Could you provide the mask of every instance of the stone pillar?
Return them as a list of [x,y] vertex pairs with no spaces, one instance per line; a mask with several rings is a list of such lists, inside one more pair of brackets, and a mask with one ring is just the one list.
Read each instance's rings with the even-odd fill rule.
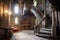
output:
[[0,17],[1,15],[1,0],[0,2]]
[[25,4],[27,10],[30,11],[32,6],[32,4],[30,0],[28,1],[26,1]]
[[0,1],[0,27],[1,25],[1,0]]
[[59,19],[58,14],[58,10],[56,10],[57,14],[56,12],[57,18],[57,26],[59,29]]
[[23,0],[19,0],[18,3],[19,1],[20,11],[23,11],[21,12],[23,16],[23,12],[24,2]]
[[[10,15],[11,17],[10,13],[7,15],[9,16],[8,21],[8,25],[10,28]],[[9,12],[11,11],[11,0],[9,3]]]
[[44,13],[45,21],[44,19],[45,25],[45,27],[47,27],[46,20],[47,22],[46,13],[46,0],[43,0],[44,6]]
[[24,1],[22,0],[20,2],[20,7],[22,11],[22,16],[23,14],[23,13]]
[[55,38],[56,38],[56,21],[55,14],[55,10],[56,9],[52,8],[52,37]]
[[56,25],[57,23],[56,32],[57,38],[58,38],[60,34],[59,30],[60,32],[59,21],[60,18],[59,17],[60,15],[58,14],[60,14],[58,10],[56,10],[57,14],[56,12],[57,16],[57,21]]

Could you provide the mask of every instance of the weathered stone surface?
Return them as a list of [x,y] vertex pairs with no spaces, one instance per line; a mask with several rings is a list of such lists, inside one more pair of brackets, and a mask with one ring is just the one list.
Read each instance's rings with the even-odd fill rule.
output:
[[41,38],[43,37],[38,37],[34,35],[32,30],[26,30],[16,33],[14,33],[11,39],[12,40],[48,40],[50,39]]

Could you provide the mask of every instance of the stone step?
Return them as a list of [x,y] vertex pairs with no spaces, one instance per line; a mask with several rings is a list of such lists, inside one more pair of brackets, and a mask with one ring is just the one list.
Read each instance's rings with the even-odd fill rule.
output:
[[40,32],[34,34],[41,37],[49,38],[52,38],[51,33],[51,29],[43,28],[41,28]]
[[41,34],[35,33],[36,36],[47,38],[52,38],[52,36],[51,35]]
[[45,28],[41,28],[41,30],[48,31],[50,31],[50,33],[52,29]]
[[37,33],[42,34],[52,35],[51,34],[51,32],[49,31],[43,30],[39,30],[41,31]]
[[41,28],[39,34],[44,34],[51,35],[52,32],[50,31],[53,29]]

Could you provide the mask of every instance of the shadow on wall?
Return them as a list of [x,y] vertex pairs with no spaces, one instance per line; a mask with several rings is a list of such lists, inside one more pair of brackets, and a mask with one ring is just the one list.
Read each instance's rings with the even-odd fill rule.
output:
[[27,28],[25,29],[33,29],[35,22],[34,24],[35,18],[34,14],[30,11],[26,10],[22,18],[21,25],[23,25],[23,26]]

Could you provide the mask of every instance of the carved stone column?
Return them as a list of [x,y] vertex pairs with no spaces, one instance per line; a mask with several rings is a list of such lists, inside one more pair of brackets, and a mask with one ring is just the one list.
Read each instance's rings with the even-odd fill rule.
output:
[[44,6],[44,13],[45,21],[44,19],[45,24],[45,27],[47,27],[46,20],[47,22],[46,15],[46,0],[43,0]]
[[20,9],[21,15],[23,15],[23,13],[24,1],[22,0],[18,0]]
[[55,38],[56,38],[56,21],[55,14],[55,10],[56,9],[52,8],[52,37]]

